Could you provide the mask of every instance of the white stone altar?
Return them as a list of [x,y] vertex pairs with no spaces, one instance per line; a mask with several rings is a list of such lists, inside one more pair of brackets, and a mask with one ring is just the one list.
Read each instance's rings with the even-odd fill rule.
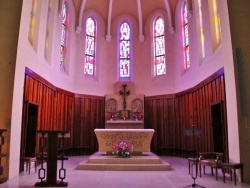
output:
[[134,147],[134,152],[138,154],[139,152],[139,154],[143,152],[149,152],[151,151],[150,144],[151,146],[151,141],[154,133],[154,129],[95,129],[94,131],[97,137],[99,147],[99,151],[101,151],[112,152],[112,148],[116,141],[121,140],[126,140],[132,142],[132,143]]

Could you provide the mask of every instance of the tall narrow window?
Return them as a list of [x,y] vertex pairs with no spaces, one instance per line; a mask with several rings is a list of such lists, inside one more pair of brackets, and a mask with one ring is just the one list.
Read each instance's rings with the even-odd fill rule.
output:
[[95,61],[95,47],[96,41],[95,43],[96,33],[96,25],[94,20],[91,17],[87,19],[86,24],[86,35],[85,52],[85,58],[84,73],[88,75],[94,75]]
[[166,70],[165,55],[165,46],[164,23],[163,19],[159,17],[160,18],[157,18],[154,24],[154,68],[155,76],[166,74]]
[[202,59],[206,58],[205,57],[205,40],[204,29],[203,22],[202,9],[201,0],[198,0],[198,5],[199,17],[200,35],[201,49]]
[[119,44],[120,42],[119,48],[120,46],[119,67],[119,72],[120,78],[130,78],[130,65],[131,67],[130,61],[131,59],[130,54],[130,27],[127,22],[125,22],[121,24],[120,29],[120,37]]
[[183,40],[184,56],[184,68],[186,69],[190,67],[190,54],[189,39],[188,22],[188,9],[186,1],[183,6],[182,20],[183,30],[182,28],[183,32]]
[[218,0],[213,0],[213,4],[214,8],[213,7],[214,11],[215,27],[216,39],[217,43],[220,43],[221,39],[221,29],[220,20],[220,16],[218,8]]
[[32,8],[31,12],[30,17],[29,29],[28,38],[31,44],[33,44],[35,29],[35,20],[36,22],[35,18],[37,7],[37,0],[32,0]]
[[51,18],[52,14],[51,16],[52,6],[52,0],[49,0],[48,9],[47,17],[46,30],[45,46],[44,53],[46,59],[48,59],[48,56],[49,42],[50,26],[52,21]]
[[209,7],[210,25],[211,31],[212,43],[213,51],[218,47],[221,41],[221,29],[220,16],[218,6],[218,0],[210,0],[208,1]]
[[62,8],[62,24],[61,39],[60,60],[60,65],[64,68],[65,64],[65,60],[66,46],[67,30],[67,20],[68,14],[67,5],[65,1]]

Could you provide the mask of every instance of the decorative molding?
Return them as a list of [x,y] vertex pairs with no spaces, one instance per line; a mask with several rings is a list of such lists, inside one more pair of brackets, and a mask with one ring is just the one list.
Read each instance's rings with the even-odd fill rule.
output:
[[167,12],[168,17],[169,29],[170,34],[173,34],[174,33],[174,29],[172,28],[174,28],[172,20],[172,14],[171,7],[169,1],[170,0],[164,0]]
[[139,27],[139,39],[142,43],[144,40],[143,30],[142,19],[142,11],[141,4],[141,0],[137,0],[138,12]]
[[174,28],[175,27],[169,27],[169,32],[170,34],[174,34],[175,33]]
[[76,29],[76,33],[79,34],[81,33],[82,29],[82,27],[81,26],[77,26]]
[[144,40],[144,35],[139,35],[139,37],[138,37],[140,42],[144,42],[145,38]]
[[109,3],[108,18],[107,33],[106,37],[106,41],[108,41],[108,43],[111,39],[110,31],[111,29],[111,22],[112,10],[113,0],[110,0]]
[[81,27],[82,20],[84,8],[85,8],[86,0],[84,0],[81,2],[81,6],[79,12],[79,13],[78,17],[79,15],[78,20],[78,26],[76,28],[76,33],[79,33],[77,34],[81,33],[82,30]]
[[109,42],[111,41],[112,36],[110,35],[106,35],[106,41]]

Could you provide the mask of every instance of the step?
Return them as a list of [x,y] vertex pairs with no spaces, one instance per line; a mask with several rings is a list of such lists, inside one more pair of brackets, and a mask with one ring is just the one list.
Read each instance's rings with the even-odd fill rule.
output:
[[171,165],[166,162],[161,160],[158,156],[151,152],[148,152],[144,153],[140,156],[133,156],[130,158],[120,158],[113,155],[108,155],[105,153],[101,152],[97,152],[89,157],[89,159],[78,164],[77,169],[80,170],[111,170],[116,171],[114,170],[135,171],[152,171],[167,170],[171,170]]

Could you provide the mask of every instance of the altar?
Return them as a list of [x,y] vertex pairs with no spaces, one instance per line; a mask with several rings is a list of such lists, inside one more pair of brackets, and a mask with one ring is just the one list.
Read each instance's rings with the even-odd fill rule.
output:
[[125,140],[129,141],[133,144],[135,153],[150,152],[151,150],[150,146],[154,132],[154,129],[95,129],[95,133],[97,138],[99,147],[99,151],[104,151],[108,153],[112,152],[112,148],[116,141],[121,140]]

